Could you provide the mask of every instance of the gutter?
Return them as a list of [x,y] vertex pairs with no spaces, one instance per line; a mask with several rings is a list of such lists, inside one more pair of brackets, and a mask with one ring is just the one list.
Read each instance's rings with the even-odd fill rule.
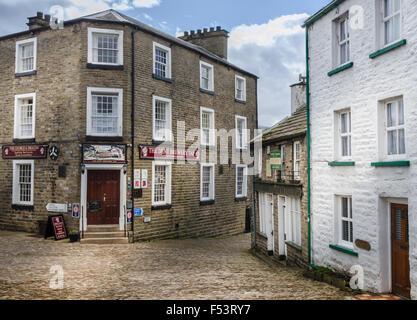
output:
[[333,0],[333,1],[323,8],[306,20],[302,26],[303,27],[307,27],[314,23],[314,22],[318,20],[325,15],[330,11],[340,4],[346,0]]

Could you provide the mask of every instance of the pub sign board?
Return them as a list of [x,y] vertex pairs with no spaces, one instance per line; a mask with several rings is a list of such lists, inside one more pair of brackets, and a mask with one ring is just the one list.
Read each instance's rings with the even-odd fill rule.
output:
[[139,148],[140,159],[157,160],[172,160],[195,161],[200,161],[200,151],[197,149],[191,149],[168,147],[158,146],[154,146],[141,145]]
[[2,155],[3,159],[43,159],[47,157],[47,153],[48,145],[4,145],[2,148]]
[[45,235],[45,239],[51,236],[54,236],[55,240],[60,240],[68,238],[68,235],[65,223],[64,217],[61,213],[61,215],[52,215],[48,216],[48,221],[46,230]]
[[107,164],[112,163],[126,163],[126,145],[110,145],[88,144],[83,144],[83,163],[105,163]]
[[281,151],[271,151],[270,156],[271,171],[272,170],[278,170],[278,171],[282,170],[282,166]]

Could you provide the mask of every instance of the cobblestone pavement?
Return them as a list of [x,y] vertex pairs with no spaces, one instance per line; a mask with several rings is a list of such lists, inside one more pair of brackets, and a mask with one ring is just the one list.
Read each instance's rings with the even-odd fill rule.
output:
[[[232,299],[353,299],[351,295],[331,286],[304,278],[301,274],[302,270],[279,266],[272,268],[249,253],[250,239],[249,234],[229,238],[158,241],[125,245],[85,245],[47,240],[23,233],[0,231],[0,299],[177,299],[181,300]],[[53,276],[49,269],[55,265],[61,265],[64,271],[64,288],[60,290],[50,289],[50,281]]]

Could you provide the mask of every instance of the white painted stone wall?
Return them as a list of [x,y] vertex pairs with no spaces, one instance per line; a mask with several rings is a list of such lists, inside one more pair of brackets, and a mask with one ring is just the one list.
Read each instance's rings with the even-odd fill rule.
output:
[[[412,298],[417,300],[417,42],[417,0],[402,0],[402,39],[407,39],[407,44],[372,60],[368,56],[377,50],[376,43],[376,0],[347,0],[309,27],[311,114],[312,182],[312,233],[313,263],[342,271],[348,271],[352,265],[361,265],[365,272],[365,289],[377,292],[387,292],[391,291],[389,210],[388,198],[405,198],[409,206],[410,258]],[[403,158],[412,162],[410,168],[373,168],[370,163],[384,160],[379,156],[378,115],[379,101],[403,95],[406,124],[406,144],[407,156]],[[332,60],[332,21],[355,5],[360,5],[364,10],[364,28],[350,31],[351,47],[351,59],[354,63],[353,67],[330,77],[326,74],[333,69]],[[335,244],[334,196],[339,195],[353,195],[354,238],[368,241],[372,248],[370,252],[354,247],[360,256],[355,257],[329,248],[329,244]],[[352,117],[352,161],[356,162],[355,167],[330,167],[328,163],[337,160],[334,150],[334,111],[351,107]]]

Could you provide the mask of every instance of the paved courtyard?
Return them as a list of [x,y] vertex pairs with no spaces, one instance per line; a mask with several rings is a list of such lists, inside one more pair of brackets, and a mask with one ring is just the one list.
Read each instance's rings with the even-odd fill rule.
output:
[[[301,270],[287,267],[271,267],[249,254],[250,236],[246,235],[228,238],[157,241],[130,245],[82,245],[78,243],[56,242],[35,237],[30,234],[0,231],[0,299],[185,299],[227,299],[352,299],[351,295],[331,286],[304,278]],[[50,282],[54,274],[49,271],[52,266],[62,266],[64,272],[63,279],[64,289],[50,289]]]

